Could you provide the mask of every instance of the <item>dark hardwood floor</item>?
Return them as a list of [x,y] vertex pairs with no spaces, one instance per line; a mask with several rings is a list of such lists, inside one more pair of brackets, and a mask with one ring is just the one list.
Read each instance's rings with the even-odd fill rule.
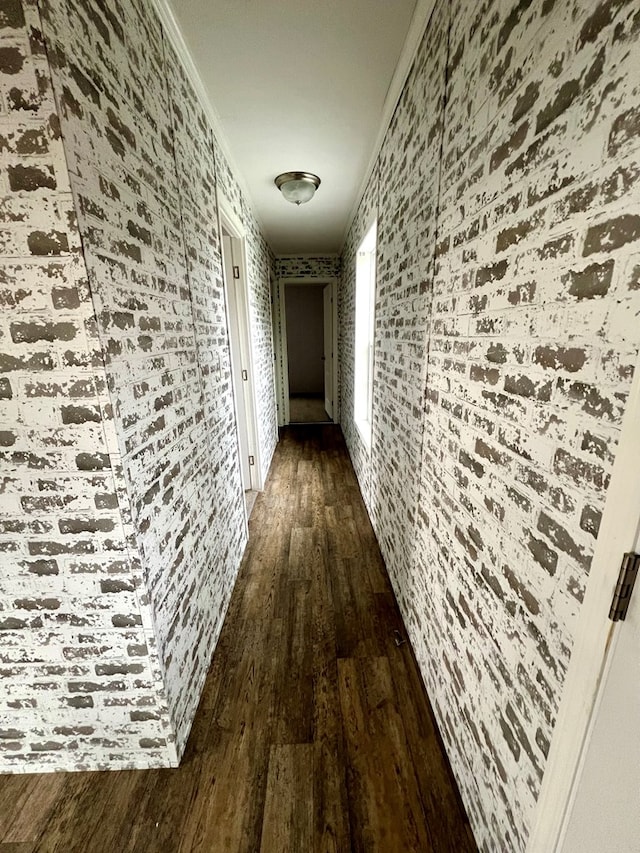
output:
[[278,448],[265,492],[257,498],[250,524],[250,540],[182,765],[176,770],[0,776],[0,853],[175,853],[238,851],[242,853],[347,853],[364,850],[385,853],[463,853],[476,849],[445,758],[415,662],[406,639],[394,596],[337,426],[287,427]]

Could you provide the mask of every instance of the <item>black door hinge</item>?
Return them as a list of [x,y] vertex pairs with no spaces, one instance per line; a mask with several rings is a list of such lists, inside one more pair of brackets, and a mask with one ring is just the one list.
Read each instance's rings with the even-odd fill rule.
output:
[[637,577],[640,566],[640,554],[629,552],[624,555],[609,614],[609,618],[614,622],[624,620],[628,611],[631,594]]
[[233,266],[233,278],[235,279],[239,279],[240,275],[239,266]]

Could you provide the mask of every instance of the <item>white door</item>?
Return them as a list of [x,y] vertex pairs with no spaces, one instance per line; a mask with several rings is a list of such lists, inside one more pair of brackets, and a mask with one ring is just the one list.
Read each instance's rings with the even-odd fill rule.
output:
[[[577,781],[572,809],[569,815],[562,851],[566,853],[636,853],[640,850],[640,589],[635,588],[625,621],[618,623],[610,657],[609,667],[604,677],[581,772]],[[636,539],[635,552],[640,551],[640,535]]]
[[534,821],[527,846],[528,853],[640,853],[640,584],[638,580],[625,621],[610,622],[608,613],[624,553],[640,550],[640,358],[638,360],[624,418],[593,561],[573,643],[573,648]]
[[223,257],[228,316],[232,379],[235,404],[241,467],[241,474],[244,491],[251,490],[251,474],[249,462],[250,451],[247,424],[247,413],[245,401],[239,316],[238,296],[236,286],[238,279],[234,279],[234,267],[239,268],[234,262],[232,239],[227,235],[223,235]]
[[324,285],[323,292],[323,317],[324,339],[324,382],[325,410],[330,418],[333,418],[333,398],[334,394],[333,383],[333,315],[332,292],[332,284]]

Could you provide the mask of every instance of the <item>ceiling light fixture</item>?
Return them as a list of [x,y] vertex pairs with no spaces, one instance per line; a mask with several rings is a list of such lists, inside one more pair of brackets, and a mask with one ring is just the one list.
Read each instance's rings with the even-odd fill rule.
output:
[[286,200],[297,205],[305,203],[312,199],[321,182],[319,177],[311,173],[294,171],[282,173],[276,177],[274,182]]

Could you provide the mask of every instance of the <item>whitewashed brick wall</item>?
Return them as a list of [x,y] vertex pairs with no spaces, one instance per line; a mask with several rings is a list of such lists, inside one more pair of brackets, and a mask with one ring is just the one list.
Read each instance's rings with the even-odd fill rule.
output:
[[[3,769],[26,770],[175,763],[183,749],[234,582],[246,536],[234,421],[216,203],[216,183],[234,184],[197,98],[149,3],[91,5],[71,0],[11,1],[0,13],[8,47],[15,40],[25,56],[30,26],[45,36],[31,36],[29,65],[14,87],[14,53],[5,53],[6,105],[15,96],[16,107],[0,117],[11,141],[4,175],[15,177],[6,204],[29,214],[26,228],[17,217],[4,246],[6,276],[11,275],[5,356],[8,428],[17,420],[20,440],[33,443],[33,459],[18,445],[7,453],[8,472],[16,471],[3,545],[16,569],[8,577],[4,610],[25,611],[2,626],[1,649],[10,648],[13,630],[22,632],[13,644],[44,645],[42,631],[68,620],[70,639],[52,634],[43,669],[41,659],[17,660],[18,652],[8,652],[6,662],[15,666],[3,681],[3,709],[20,711],[23,726],[0,722]],[[277,438],[269,292],[273,260],[238,190],[232,189],[247,229],[251,318],[258,375],[260,434],[263,464],[267,470]],[[48,543],[38,572],[28,567],[23,536],[27,527]],[[30,495],[46,489],[58,500],[36,506],[47,518],[35,531]],[[25,116],[36,151],[16,148]],[[25,577],[32,577],[30,595],[15,596]],[[37,433],[25,429],[27,415],[41,426]],[[13,256],[29,256],[16,273]],[[45,447],[50,461],[35,463]],[[52,485],[42,486],[41,468]]]
[[15,0],[0,9],[0,83],[3,92],[0,125],[3,224],[0,240],[0,386],[1,486],[0,503],[0,767],[4,772],[86,768],[162,766],[175,750],[157,653],[152,614],[148,604],[107,384],[107,379],[73,202],[37,3]]
[[[640,16],[636,2],[534,0],[474,2],[438,3],[389,130],[361,210],[353,224],[343,258],[342,328],[343,428],[479,845],[485,851],[524,849],[539,790],[606,493],[630,381],[640,345],[640,167],[640,65]],[[352,410],[354,251],[373,212],[379,221],[373,451],[368,458],[348,415]]]
[[340,257],[332,255],[288,255],[277,257],[275,261],[277,278],[292,277],[298,278],[315,277],[338,277],[340,273]]

